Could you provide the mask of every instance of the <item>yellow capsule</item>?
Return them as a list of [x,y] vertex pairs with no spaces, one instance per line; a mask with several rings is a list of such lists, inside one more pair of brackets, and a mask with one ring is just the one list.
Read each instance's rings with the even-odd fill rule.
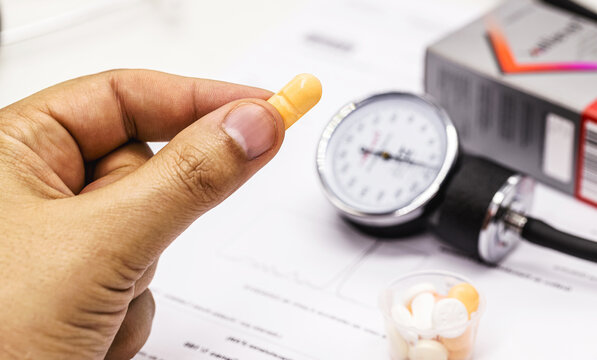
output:
[[479,305],[479,295],[477,291],[471,284],[467,283],[461,283],[454,286],[449,290],[448,297],[457,299],[461,301],[465,306],[469,314],[469,319],[471,314],[477,310]]
[[282,117],[285,125],[286,130],[314,106],[318,103],[322,94],[322,89],[320,81],[314,76],[310,74],[299,74],[289,82],[277,93],[267,100],[271,104],[275,107]]

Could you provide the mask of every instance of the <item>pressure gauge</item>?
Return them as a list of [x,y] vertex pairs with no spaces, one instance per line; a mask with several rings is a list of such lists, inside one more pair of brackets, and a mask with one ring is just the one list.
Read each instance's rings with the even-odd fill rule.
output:
[[447,114],[429,98],[407,93],[391,92],[377,95],[346,105],[333,117],[323,132],[317,151],[317,166],[321,182],[327,196],[343,217],[358,229],[371,235],[385,237],[398,237],[425,229],[433,231],[443,240],[465,253],[488,263],[496,263],[511,251],[520,240],[528,209],[532,200],[533,180],[491,161],[459,152],[457,132]]
[[385,228],[398,226],[402,227],[420,218],[437,195],[439,190],[455,163],[458,151],[458,142],[456,130],[446,113],[427,98],[408,93],[392,92],[372,96],[360,101],[347,104],[332,119],[323,132],[317,151],[317,166],[320,178],[327,196],[346,218],[359,225]]

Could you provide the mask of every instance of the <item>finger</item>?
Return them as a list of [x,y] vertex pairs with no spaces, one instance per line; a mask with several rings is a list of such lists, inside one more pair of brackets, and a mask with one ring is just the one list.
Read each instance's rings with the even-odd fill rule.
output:
[[135,298],[144,292],[148,287],[154,276],[157,269],[158,260],[151,264],[143,274],[135,283],[134,293],[133,297]]
[[90,169],[89,179],[90,183],[83,188],[80,193],[88,192],[107,185],[116,181],[132,172],[144,164],[147,160],[153,156],[153,152],[146,143],[136,141],[132,141],[124,145],[105,156],[96,162]]
[[150,291],[146,290],[129,304],[127,313],[105,357],[106,360],[128,360],[134,357],[146,342],[149,336],[155,311],[155,303],[152,295]]
[[[96,232],[112,238],[118,234],[120,241],[103,241],[102,245],[133,269],[144,269],[156,259],[169,243],[199,216],[222,201],[274,156],[280,146],[284,136],[284,126],[279,113],[267,102],[257,99],[245,99],[228,104],[205,116],[181,132],[164,148],[136,171],[117,182],[75,199],[79,216],[94,216],[103,219],[102,223],[91,224],[104,227]],[[109,232],[103,224],[110,224]],[[85,214],[90,210],[94,215]]]
[[73,192],[78,193],[84,184],[83,162],[100,158],[133,138],[143,141],[166,141],[193,122],[213,110],[231,101],[248,97],[265,99],[273,95],[269,91],[245,86],[215,81],[183,77],[147,70],[115,70],[72,80],[46,89],[2,110],[0,126],[4,132],[24,143],[42,158]]

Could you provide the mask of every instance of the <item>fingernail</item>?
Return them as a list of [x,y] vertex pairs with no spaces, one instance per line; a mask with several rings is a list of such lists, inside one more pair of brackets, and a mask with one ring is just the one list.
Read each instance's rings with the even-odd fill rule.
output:
[[261,106],[253,103],[246,103],[238,106],[229,113],[224,121],[223,126],[224,131],[244,150],[249,159],[253,159],[259,156],[268,150],[274,145],[276,134],[275,121],[271,113]]

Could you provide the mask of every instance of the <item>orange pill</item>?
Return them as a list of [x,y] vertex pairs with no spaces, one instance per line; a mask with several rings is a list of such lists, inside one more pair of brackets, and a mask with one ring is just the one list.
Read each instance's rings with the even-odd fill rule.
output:
[[288,83],[277,93],[267,100],[271,104],[272,104],[281,115],[285,125],[286,130],[308,111],[319,102],[322,94],[322,89],[321,82],[314,76],[310,74],[299,74]]
[[449,352],[448,360],[468,360],[472,358],[476,334],[476,324],[472,324],[474,325],[469,326],[463,334],[455,338],[439,337],[439,340]]
[[472,347],[467,348],[456,351],[453,351],[449,352],[448,356],[448,360],[468,360],[472,358]]
[[440,342],[451,352],[455,352],[469,348],[471,348],[474,342],[473,332],[472,327],[469,327],[463,334],[455,338],[450,338],[440,337]]
[[461,283],[454,286],[449,290],[448,295],[449,298],[454,298],[460,300],[465,306],[469,314],[469,316],[477,310],[479,305],[479,295],[477,291],[471,284],[467,283]]
[[436,302],[441,300],[447,298],[447,296],[440,294],[436,292],[433,292],[433,294],[435,298]]

